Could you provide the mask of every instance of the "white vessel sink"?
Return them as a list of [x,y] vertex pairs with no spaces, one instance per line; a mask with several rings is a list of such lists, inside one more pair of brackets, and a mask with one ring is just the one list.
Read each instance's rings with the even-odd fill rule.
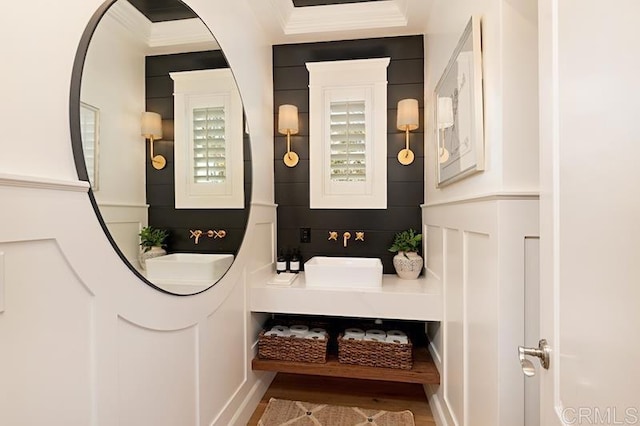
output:
[[381,260],[377,258],[333,257],[325,257],[317,256],[304,263],[305,279],[307,287],[379,289],[382,285],[382,281],[383,269]]
[[147,279],[153,282],[178,284],[182,282],[189,283],[205,282],[212,283],[216,281],[226,272],[233,262],[234,256],[231,254],[211,254],[189,253],[175,253],[146,260]]

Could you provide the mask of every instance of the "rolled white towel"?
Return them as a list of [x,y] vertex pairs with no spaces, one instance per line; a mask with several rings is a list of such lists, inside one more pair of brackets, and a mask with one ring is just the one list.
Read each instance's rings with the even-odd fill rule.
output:
[[294,334],[297,335],[304,335],[308,333],[309,331],[309,327],[305,325],[293,325],[289,327],[289,331]]
[[322,333],[321,333],[310,332],[303,336],[304,339],[319,340],[324,340],[326,339],[326,335]]
[[369,335],[365,336],[363,340],[366,341],[384,342],[386,341],[386,337],[382,336]]
[[365,336],[365,332],[363,330],[356,328],[347,328],[344,333],[344,337],[356,337],[361,339]]
[[276,330],[284,333],[289,331],[289,327],[288,326],[280,325],[274,325],[271,329],[271,331],[276,331]]
[[371,336],[381,337],[386,338],[387,334],[386,332],[382,330],[373,329],[369,329],[365,331],[365,335],[366,337]]
[[309,330],[310,333],[320,333],[326,336],[328,336],[328,332],[323,328],[316,327]]
[[407,335],[406,333],[400,330],[389,330],[391,331],[387,331],[387,336],[402,336],[406,337]]
[[385,341],[389,343],[404,344],[408,344],[408,337],[406,336],[387,336]]

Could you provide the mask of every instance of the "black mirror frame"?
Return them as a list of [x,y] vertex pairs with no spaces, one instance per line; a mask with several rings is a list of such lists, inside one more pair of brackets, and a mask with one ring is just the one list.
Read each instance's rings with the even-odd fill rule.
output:
[[[81,37],[72,68],[69,101],[69,114],[72,151],[79,180],[89,182],[89,178],[84,157],[82,142],[80,122],[80,103],[83,71],[87,54],[91,40],[102,18],[113,4],[121,0],[106,0],[91,17]],[[171,292],[156,285],[150,281],[137,270],[129,261],[120,249],[112,236],[102,215],[91,186],[88,191],[89,199],[103,232],[116,253],[132,273],[146,284],[162,293],[181,297],[198,295],[208,290],[221,280],[228,272],[232,266],[216,281],[201,291],[185,294]]]

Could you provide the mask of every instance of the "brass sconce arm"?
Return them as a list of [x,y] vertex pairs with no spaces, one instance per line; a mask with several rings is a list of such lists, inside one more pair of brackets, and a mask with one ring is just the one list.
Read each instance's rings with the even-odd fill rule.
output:
[[415,156],[410,147],[410,137],[409,132],[412,130],[416,130],[419,126],[419,110],[418,101],[415,99],[404,99],[398,102],[397,111],[397,128],[400,130],[405,131],[405,148],[400,151],[397,157],[399,162],[403,165],[410,165],[414,160]]
[[286,104],[284,105],[280,105],[279,109],[278,124],[278,132],[281,134],[286,134],[287,138],[287,151],[283,159],[284,163],[289,167],[295,167],[299,161],[299,157],[295,152],[291,151],[291,141],[290,139],[292,134],[297,134],[299,130],[298,113],[298,108],[293,105]]

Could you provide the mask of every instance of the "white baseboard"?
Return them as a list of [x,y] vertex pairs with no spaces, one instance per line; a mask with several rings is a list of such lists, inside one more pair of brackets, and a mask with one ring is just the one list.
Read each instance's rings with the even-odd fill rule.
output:
[[276,373],[264,372],[257,373],[260,377],[254,384],[234,415],[229,422],[229,425],[246,425],[275,377]]
[[424,388],[434,420],[437,426],[449,426],[454,424],[448,412],[445,404],[443,404],[438,393],[439,387],[438,385],[424,385]]

